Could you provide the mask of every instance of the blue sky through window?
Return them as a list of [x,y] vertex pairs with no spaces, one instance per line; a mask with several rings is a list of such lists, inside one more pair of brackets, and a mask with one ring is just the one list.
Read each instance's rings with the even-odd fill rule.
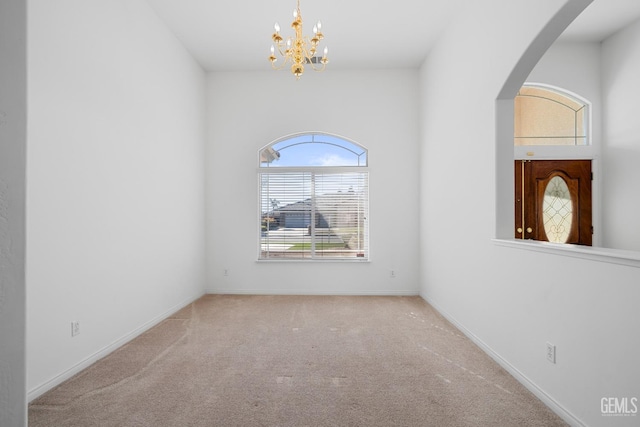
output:
[[[261,212],[264,213],[276,208],[275,202],[279,208],[301,202],[311,197],[311,175],[313,168],[332,167],[367,167],[367,150],[360,145],[336,136],[318,133],[309,133],[296,135],[276,142],[260,150],[260,167],[266,169],[295,168],[294,171],[261,174]],[[334,181],[326,189],[322,184],[324,174],[316,174],[316,194],[363,191],[363,183],[359,181],[361,175],[357,172],[350,173],[344,170],[336,175],[340,177],[340,182]],[[332,175],[327,175],[327,180]]]
[[279,141],[261,150],[261,167],[316,167],[339,166],[367,166],[367,150],[358,145],[335,136],[323,134],[303,134]]

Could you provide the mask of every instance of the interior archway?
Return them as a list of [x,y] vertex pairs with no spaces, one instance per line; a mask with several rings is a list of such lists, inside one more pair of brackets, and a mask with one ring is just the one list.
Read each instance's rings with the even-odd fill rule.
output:
[[524,53],[510,74],[497,97],[496,104],[496,213],[495,236],[500,239],[511,239],[514,226],[513,208],[514,198],[514,185],[513,181],[514,167],[513,163],[514,107],[514,98],[530,73],[547,50],[577,16],[581,14],[594,0],[569,0],[547,24]]

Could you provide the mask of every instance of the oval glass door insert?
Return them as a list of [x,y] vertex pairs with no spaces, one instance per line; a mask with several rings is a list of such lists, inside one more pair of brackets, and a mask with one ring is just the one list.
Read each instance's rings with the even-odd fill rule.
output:
[[561,176],[554,176],[547,184],[544,195],[543,206],[543,215],[544,229],[547,237],[550,242],[561,243],[567,243],[571,229],[573,213],[573,205],[570,192],[566,182]]

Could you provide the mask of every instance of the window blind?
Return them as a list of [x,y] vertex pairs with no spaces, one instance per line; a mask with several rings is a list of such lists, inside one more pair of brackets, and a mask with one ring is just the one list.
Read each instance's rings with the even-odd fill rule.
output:
[[351,259],[368,260],[368,242],[368,172],[352,172],[303,171],[273,172],[260,172],[260,259]]

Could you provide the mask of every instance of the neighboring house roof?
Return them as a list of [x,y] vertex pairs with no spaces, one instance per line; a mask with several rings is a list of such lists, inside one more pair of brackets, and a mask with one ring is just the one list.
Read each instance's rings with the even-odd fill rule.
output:
[[[350,191],[348,192],[343,192],[324,194],[316,197],[316,204],[320,207],[329,205],[331,203],[338,203],[343,204],[358,199],[358,194]],[[305,212],[311,210],[311,198],[301,201],[295,202],[275,209],[264,214],[268,216],[277,216],[281,213],[294,212]]]

